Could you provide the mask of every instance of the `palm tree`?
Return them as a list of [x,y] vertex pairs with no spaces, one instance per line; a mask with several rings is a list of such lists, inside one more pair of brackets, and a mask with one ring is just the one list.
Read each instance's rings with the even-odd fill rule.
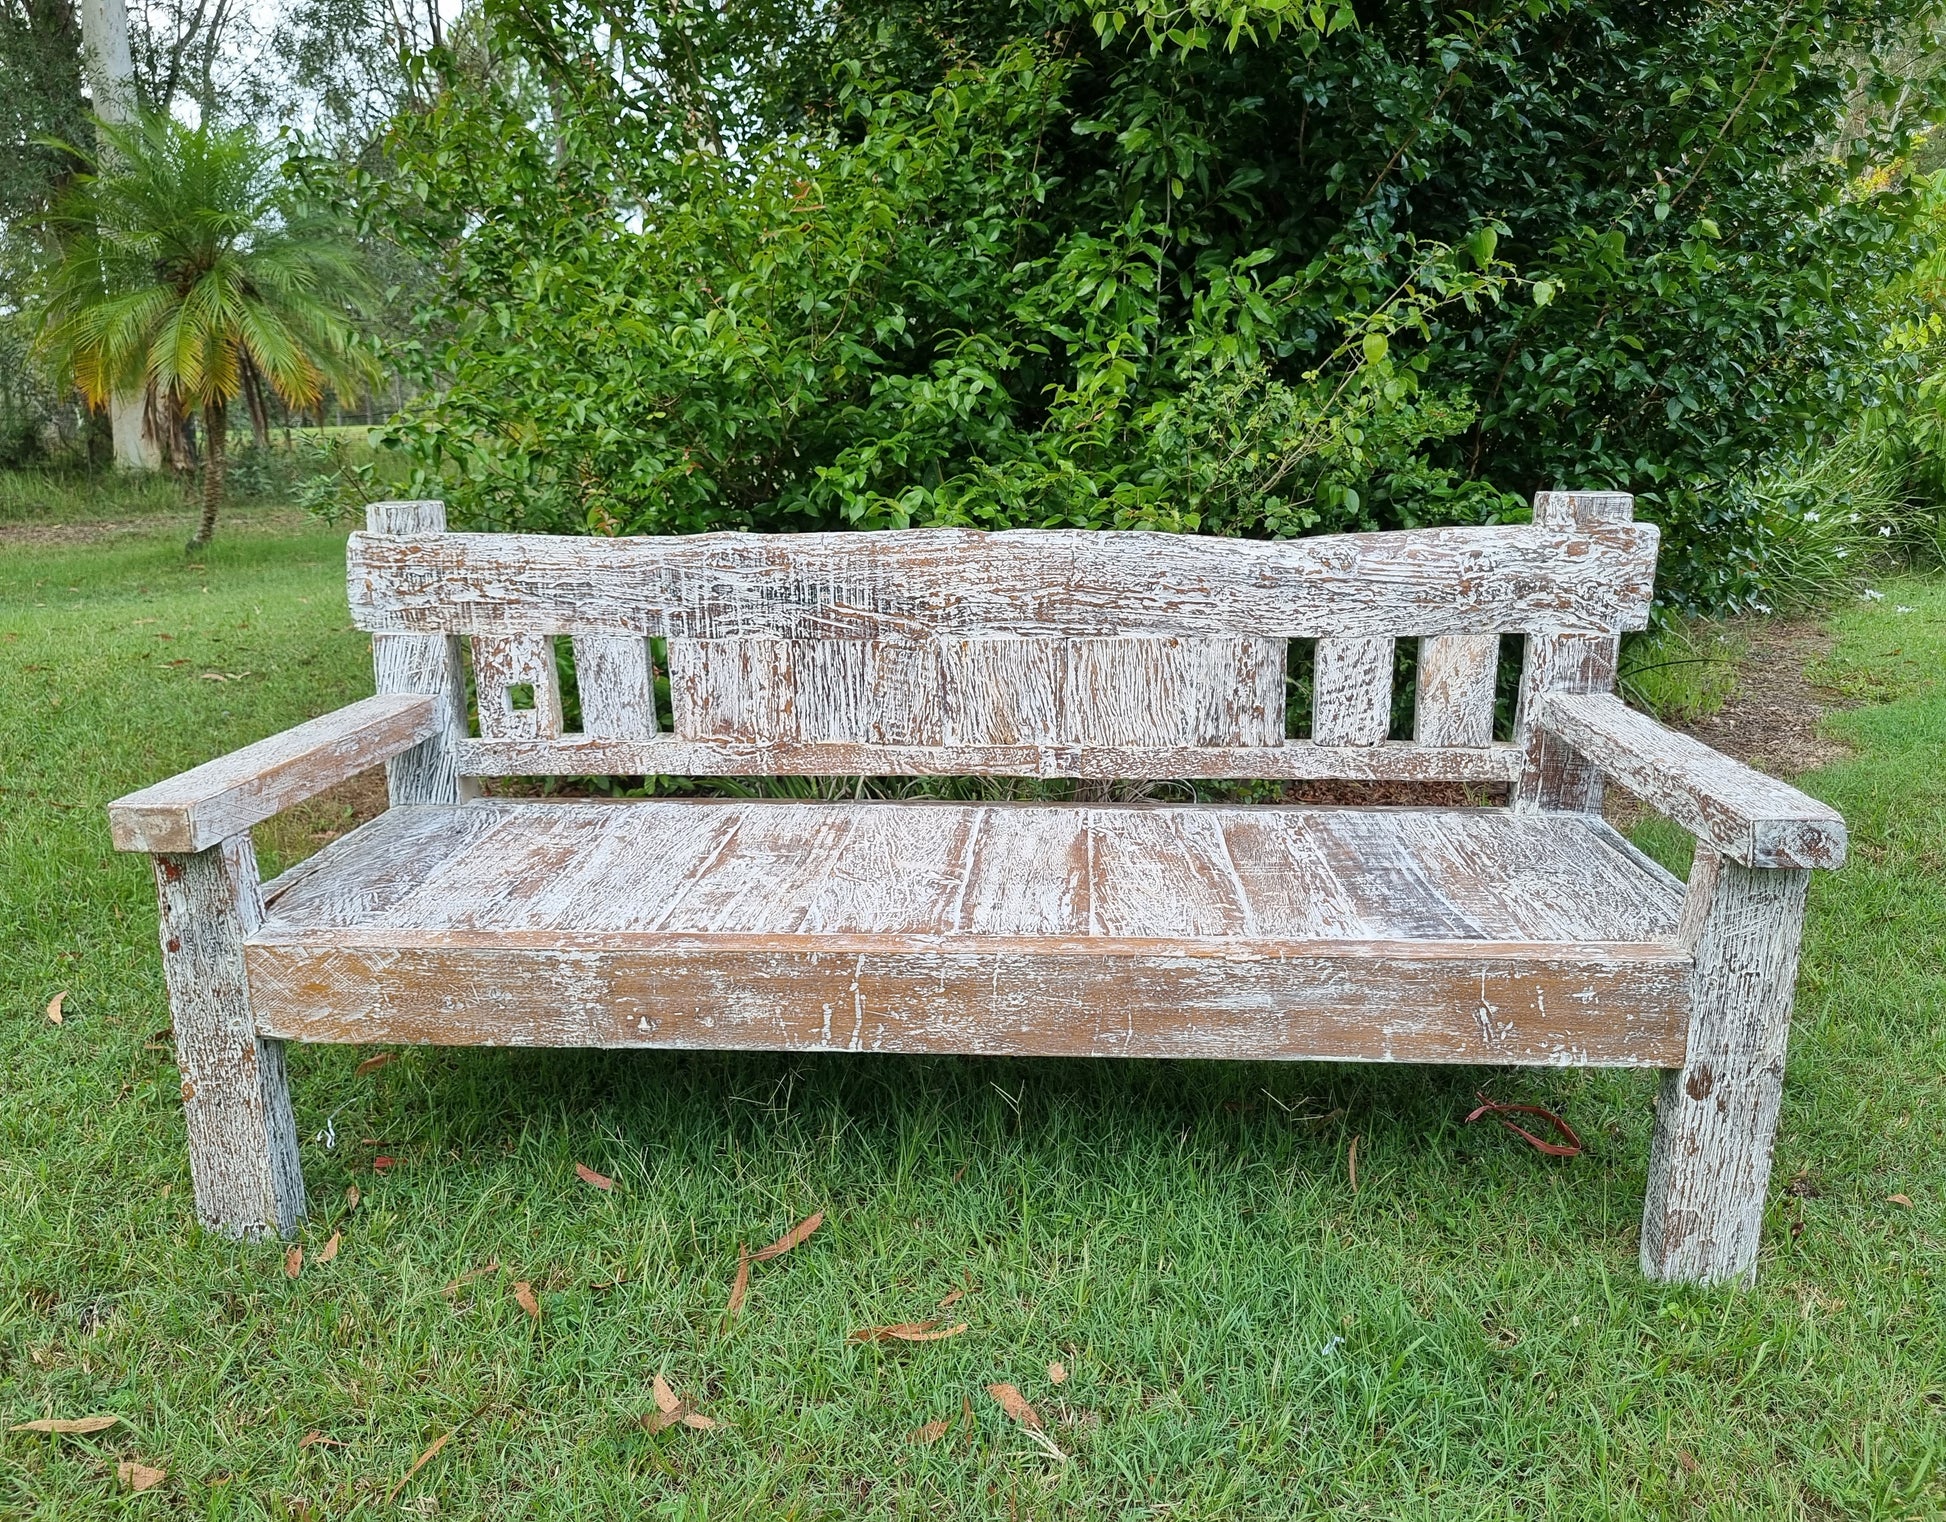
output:
[[272,149],[248,128],[189,127],[171,117],[149,115],[119,127],[103,124],[99,159],[72,149],[87,165],[56,213],[61,249],[38,304],[40,350],[98,407],[115,393],[142,392],[152,424],[160,423],[173,443],[186,417],[201,415],[205,440],[201,517],[191,551],[210,542],[223,492],[228,405],[243,396],[260,440],[265,430],[267,389],[294,409],[317,406],[327,386],[345,394],[376,377],[351,319],[367,295],[354,248],[287,194],[274,170]]

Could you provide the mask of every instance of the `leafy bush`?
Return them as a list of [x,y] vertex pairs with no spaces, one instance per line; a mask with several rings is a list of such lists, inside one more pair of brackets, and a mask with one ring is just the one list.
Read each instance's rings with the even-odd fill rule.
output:
[[430,109],[395,122],[385,163],[356,170],[337,194],[436,271],[413,340],[396,354],[426,389],[390,438],[464,522],[600,532],[919,523],[1112,525],[1262,535],[1493,519],[1542,486],[1631,488],[1668,533],[1664,592],[1691,609],[1762,599],[1780,539],[1752,494],[1730,489],[1911,392],[1925,366],[1882,336],[1917,300],[1893,278],[1919,256],[1926,203],[1898,157],[1940,114],[1946,76],[1894,77],[1882,60],[1937,24],[1931,4],[1634,5],[1573,0],[1487,9],[1292,7],[1266,0],[1093,12],[964,0],[944,10],[900,0],[801,11],[781,0],[725,21],[700,1],[639,11],[535,0],[499,11],[493,47],[429,60],[441,89]]

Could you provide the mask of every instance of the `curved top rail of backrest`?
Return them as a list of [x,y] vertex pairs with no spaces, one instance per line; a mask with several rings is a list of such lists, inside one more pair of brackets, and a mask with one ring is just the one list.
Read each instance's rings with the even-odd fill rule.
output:
[[1659,535],[1653,525],[1562,510],[1533,525],[1438,528],[1269,542],[1128,531],[942,530],[776,534],[733,533],[614,539],[508,534],[353,534],[348,545],[349,600],[355,625],[372,632],[478,635],[626,635],[696,639],[826,639],[924,643],[944,638],[1250,635],[1277,638],[1505,633],[1609,635],[1647,625]]

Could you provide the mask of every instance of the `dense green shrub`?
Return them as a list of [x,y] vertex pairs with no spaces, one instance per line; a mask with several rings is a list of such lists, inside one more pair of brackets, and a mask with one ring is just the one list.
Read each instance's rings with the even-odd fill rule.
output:
[[1638,4],[1548,0],[1469,11],[1433,6],[1295,7],[1266,0],[1093,12],[975,1],[742,10],[586,7],[577,0],[534,0],[495,9],[492,46],[429,61],[444,85],[431,108],[395,123],[388,162],[339,188],[359,215],[435,268],[407,361],[427,388],[392,439],[469,522],[603,532],[922,523],[1115,525],[1270,535],[1503,516],[1539,486],[1632,488],[1669,533],[1664,587],[1690,608],[1761,598],[1778,534],[1736,483],[1907,394],[1926,365],[1885,335],[1911,314],[1925,198],[1900,156],[1941,115],[1941,84],[1885,63],[1929,42],[1938,17],[1930,3]]

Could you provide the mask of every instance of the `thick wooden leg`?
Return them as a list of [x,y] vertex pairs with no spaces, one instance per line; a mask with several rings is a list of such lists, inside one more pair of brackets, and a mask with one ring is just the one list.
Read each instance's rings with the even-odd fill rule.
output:
[[199,853],[153,857],[161,907],[161,935],[189,1139],[191,1170],[198,1213],[206,1228],[237,1238],[291,1234],[306,1211],[296,1129],[290,1103],[282,1042],[261,1039],[254,1028],[244,971],[241,944],[259,918],[259,882],[252,844],[244,834]]
[[1786,1050],[1809,872],[1801,869],[1747,869],[1698,846],[1685,906],[1683,932],[1695,955],[1693,1011],[1685,1067],[1664,1073],[1641,1236],[1641,1268],[1651,1279],[1705,1284],[1750,1279],[1754,1273],[1783,1084]]

